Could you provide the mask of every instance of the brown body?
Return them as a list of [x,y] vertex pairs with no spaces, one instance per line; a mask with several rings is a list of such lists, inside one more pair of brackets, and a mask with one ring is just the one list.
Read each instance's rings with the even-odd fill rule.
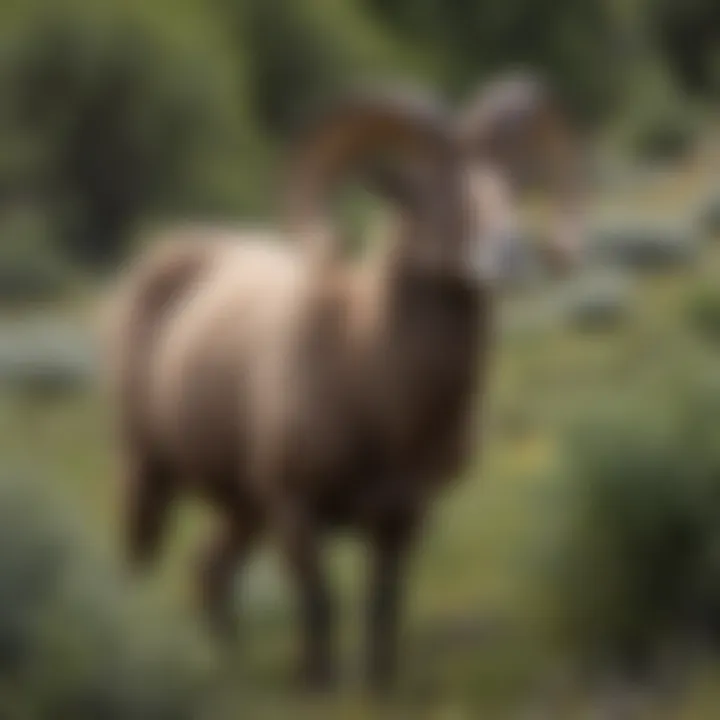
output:
[[[142,314],[125,327],[137,338],[132,360],[136,368],[119,368],[118,378],[133,378],[133,387],[124,389],[122,421],[132,485],[129,513],[131,551],[136,562],[146,560],[156,549],[170,505],[179,494],[194,495],[212,504],[225,521],[201,568],[204,599],[217,631],[229,632],[228,588],[239,563],[263,529],[275,530],[290,549],[301,549],[303,534],[348,528],[362,533],[396,565],[416,531],[429,499],[460,470],[473,446],[471,415],[483,375],[482,351],[488,347],[490,294],[460,280],[426,276],[400,263],[349,268],[337,264],[317,271],[295,247],[260,244],[240,237],[183,247],[180,243],[159,250],[157,263],[147,263],[128,281],[137,298],[124,306]],[[379,649],[371,671],[377,684],[388,679],[390,651]],[[312,680],[326,678],[332,665],[315,650],[307,668]],[[146,289],[159,287],[164,272],[172,281],[144,307],[139,304]],[[379,636],[379,647],[392,641],[385,630]],[[167,260],[175,252],[178,259],[169,274]],[[307,573],[301,557],[296,563],[299,573]],[[323,608],[326,600],[307,601]],[[146,271],[156,264],[158,276]],[[321,611],[307,608],[309,617]]]
[[[332,673],[331,604],[319,562],[320,539],[327,529],[350,528],[367,537],[374,560],[368,607],[368,674],[375,688],[391,682],[395,665],[396,631],[402,566],[429,501],[462,467],[474,442],[472,421],[485,380],[491,328],[491,288],[472,266],[477,247],[493,228],[492,208],[474,214],[467,162],[453,126],[441,112],[386,98],[339,111],[303,144],[296,167],[296,188],[290,195],[290,229],[284,234],[196,228],[153,249],[123,281],[112,317],[115,386],[129,487],[128,527],[131,556],[139,563],[155,553],[169,507],[179,494],[199,496],[217,508],[223,523],[201,566],[203,601],[216,630],[229,631],[228,587],[235,571],[264,529],[276,534],[298,585],[305,638],[302,670],[312,684],[327,684]],[[318,220],[327,183],[345,165],[380,145],[402,146],[423,159],[422,169],[392,181],[400,186],[401,220],[385,253],[353,266],[339,257]]]
[[380,275],[373,266],[323,268],[321,278],[295,246],[268,246],[247,242],[239,235],[237,240],[197,247],[196,268],[153,321],[142,350],[145,355],[127,429],[133,440],[180,476],[188,491],[222,495],[230,487],[271,510],[274,499],[296,491],[313,500],[322,525],[366,524],[383,511],[382,495],[393,495],[393,485],[413,476],[412,491],[420,499],[458,471],[464,458],[472,402],[482,370],[480,350],[488,346],[489,294],[462,280],[428,276],[397,263]]

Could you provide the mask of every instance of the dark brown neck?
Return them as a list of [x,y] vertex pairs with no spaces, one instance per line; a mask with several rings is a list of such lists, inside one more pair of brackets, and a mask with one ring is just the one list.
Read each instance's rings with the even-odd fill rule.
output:
[[438,405],[451,412],[447,404],[460,406],[474,393],[481,370],[482,358],[490,341],[489,335],[492,311],[490,294],[487,290],[459,278],[430,275],[403,268],[395,279],[388,301],[389,318],[388,329],[392,346],[396,347],[400,357],[405,358],[404,376],[398,380],[407,386],[408,392],[430,406]]

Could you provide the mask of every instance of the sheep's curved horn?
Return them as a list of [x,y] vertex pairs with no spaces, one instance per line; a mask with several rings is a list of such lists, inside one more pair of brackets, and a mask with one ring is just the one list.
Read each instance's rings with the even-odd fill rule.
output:
[[504,75],[482,87],[471,101],[457,115],[456,126],[459,142],[468,156],[480,162],[487,162],[506,174],[516,190],[531,185],[542,185],[552,193],[558,205],[556,229],[549,246],[551,259],[562,266],[573,260],[579,247],[586,197],[584,155],[580,133],[572,126],[569,115],[547,83],[538,76],[527,74]]
[[[325,206],[330,189],[355,166],[383,149],[403,151],[420,166],[414,169],[422,181],[393,189],[397,196],[422,195],[422,203],[411,203],[416,206],[422,205],[423,220],[448,238],[459,237],[464,229],[464,206],[462,195],[461,155],[450,114],[437,102],[423,94],[406,90],[377,89],[353,94],[321,116],[301,137],[291,157],[289,182],[287,188],[287,220],[291,232],[303,232],[314,243],[319,236],[328,241],[328,233],[324,232]],[[393,176],[395,182],[404,175]]]

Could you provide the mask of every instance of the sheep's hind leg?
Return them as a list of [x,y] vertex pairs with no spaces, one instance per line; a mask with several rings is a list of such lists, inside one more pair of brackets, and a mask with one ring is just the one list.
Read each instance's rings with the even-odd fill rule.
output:
[[176,477],[166,465],[148,454],[138,453],[131,457],[127,472],[126,503],[126,549],[128,561],[132,569],[137,571],[146,569],[157,556],[160,548],[160,544],[176,489]]

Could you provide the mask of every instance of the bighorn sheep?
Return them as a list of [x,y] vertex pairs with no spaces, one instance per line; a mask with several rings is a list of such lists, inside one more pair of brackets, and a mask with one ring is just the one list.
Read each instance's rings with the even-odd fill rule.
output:
[[[408,553],[431,499],[457,474],[476,440],[471,421],[474,402],[483,389],[492,331],[492,291],[482,266],[474,261],[494,228],[503,196],[490,202],[491,173],[484,171],[473,191],[480,199],[481,212],[473,212],[468,191],[468,149],[515,174],[536,154],[537,142],[516,159],[499,143],[508,110],[459,129],[454,119],[431,101],[401,92],[358,95],[326,115],[301,140],[291,165],[287,230],[275,232],[192,228],[151,249],[124,279],[115,299],[111,351],[127,485],[129,553],[140,564],[155,555],[170,505],[182,493],[198,495],[216,507],[222,523],[201,567],[202,600],[216,631],[226,635],[233,629],[228,601],[230,579],[266,529],[275,531],[298,587],[304,636],[301,670],[310,685],[324,686],[332,679],[331,602],[319,559],[321,536],[329,529],[348,526],[363,534],[375,559],[368,608],[368,679],[376,690],[391,683],[395,669],[399,595]],[[339,256],[322,208],[328,190],[351,165],[382,147],[401,148],[412,162],[412,171],[378,178],[400,207],[399,221],[386,252],[354,266]],[[545,106],[545,96],[534,100],[510,145],[515,148]]]

